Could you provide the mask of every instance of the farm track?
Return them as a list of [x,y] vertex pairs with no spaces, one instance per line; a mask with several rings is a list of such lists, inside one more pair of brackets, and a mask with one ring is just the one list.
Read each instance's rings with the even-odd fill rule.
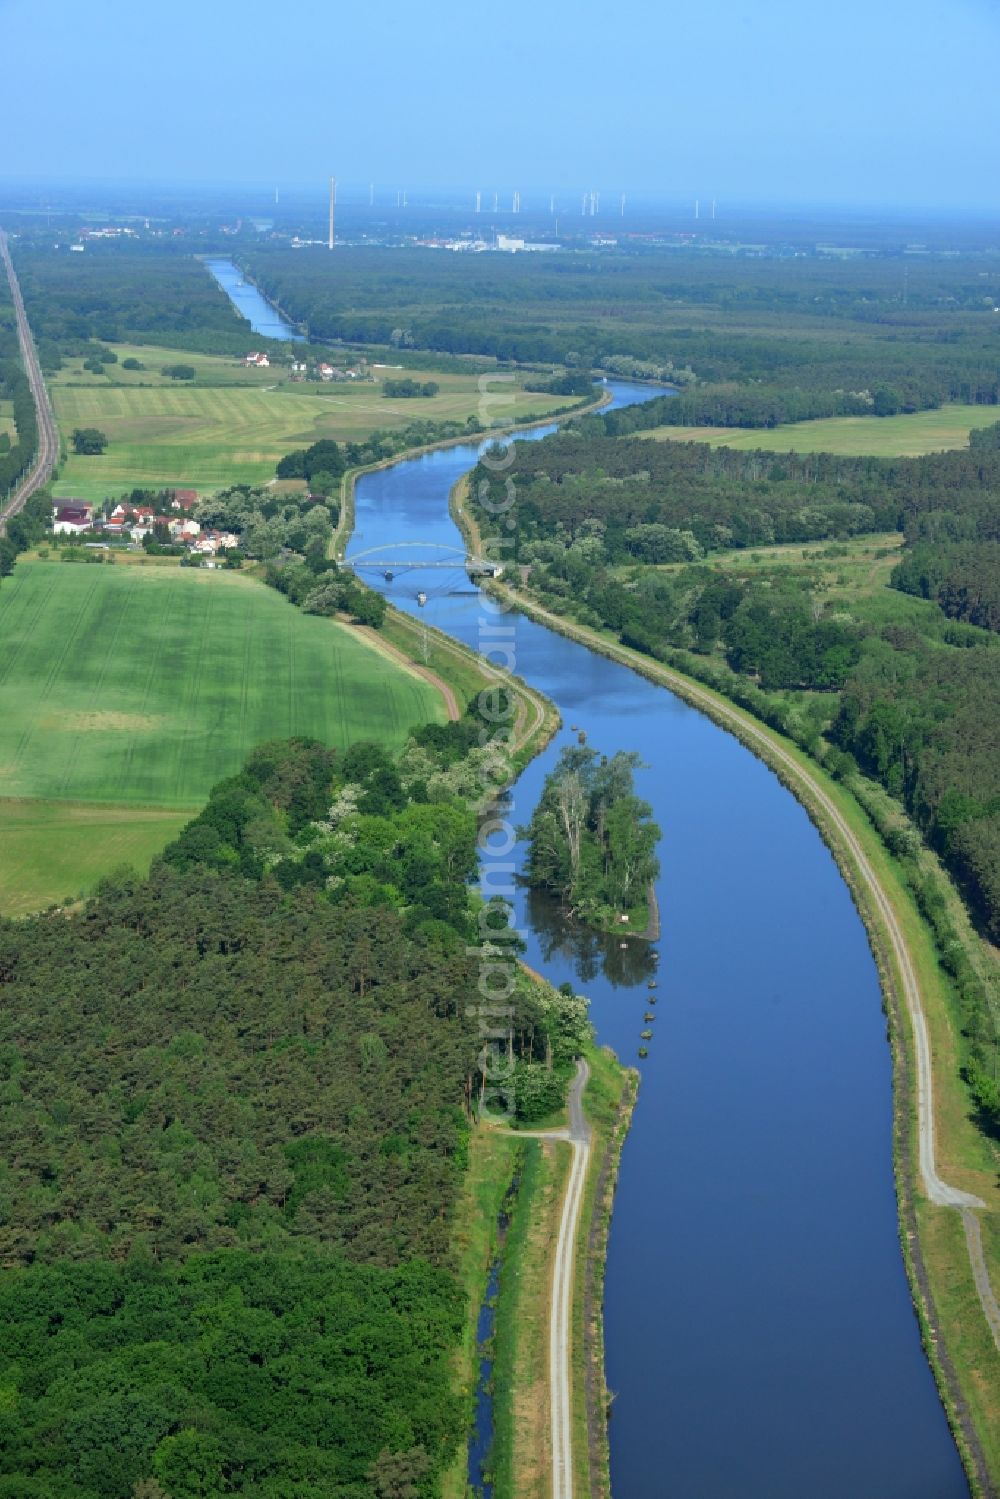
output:
[[573,1344],[573,1293],[578,1229],[591,1153],[591,1131],[584,1114],[582,1100],[591,1073],[588,1063],[581,1057],[568,1091],[568,1126],[564,1129],[513,1132],[517,1138],[568,1142],[572,1150],[572,1162],[563,1199],[553,1267],[549,1321],[549,1368],[553,1499],[574,1499],[572,1350]]
[[47,482],[51,476],[59,455],[59,437],[49,395],[42,375],[19,284],[10,254],[6,232],[0,231],[0,258],[4,264],[14,307],[22,360],[35,404],[38,429],[38,449],[32,466],[16,487],[7,503],[0,512],[0,534],[5,534],[7,522],[20,511],[33,493]]

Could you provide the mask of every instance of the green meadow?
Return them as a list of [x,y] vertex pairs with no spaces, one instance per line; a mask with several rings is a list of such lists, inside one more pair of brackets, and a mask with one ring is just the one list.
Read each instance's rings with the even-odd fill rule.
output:
[[431,686],[376,651],[349,627],[296,610],[282,596],[237,573],[24,561],[0,588],[0,840],[4,852],[0,882],[0,911],[29,909],[87,888],[98,875],[124,861],[142,867],[201,803],[214,783],[237,770],[252,747],[266,740],[305,734],[338,748],[363,737],[401,746],[412,724],[445,718],[441,697]]
[[736,449],[787,452],[825,452],[849,456],[903,457],[968,446],[970,429],[996,424],[1000,417],[1000,407],[979,405],[946,404],[937,409],[888,417],[861,416],[820,419],[764,429],[662,426],[635,435],[658,440],[697,441]]
[[22,564],[0,590],[0,795],[167,807],[198,807],[216,781],[238,768],[251,748],[266,739],[306,734],[340,748],[361,737],[401,746],[409,726],[445,716],[436,690],[376,652],[348,627],[300,612],[276,592],[237,574],[197,569],[153,569],[47,563]]
[[65,899],[77,899],[113,868],[125,865],[144,872],[152,860],[189,820],[190,813],[151,808],[111,807],[69,802],[0,799],[0,836],[4,852],[0,865],[0,913],[9,916],[23,915]]
[[237,482],[262,483],[273,478],[277,460],[289,451],[324,438],[358,442],[376,429],[399,429],[417,420],[464,421],[470,416],[509,421],[529,414],[546,415],[572,404],[568,399],[527,392],[494,380],[489,385],[490,398],[484,413],[478,375],[421,372],[421,378],[432,378],[440,387],[436,397],[386,400],[379,384],[291,382],[282,370],[246,371],[231,360],[147,348],[134,350],[153,373],[165,362],[189,362],[200,372],[192,384],[166,380],[142,372],[132,375],[112,365],[110,379],[65,368],[52,384],[52,397],[65,448],[75,427],[97,427],[108,435],[110,445],[102,455],[82,457],[69,452],[54,491],[59,495],[95,500],[135,487],[181,486],[208,490]]

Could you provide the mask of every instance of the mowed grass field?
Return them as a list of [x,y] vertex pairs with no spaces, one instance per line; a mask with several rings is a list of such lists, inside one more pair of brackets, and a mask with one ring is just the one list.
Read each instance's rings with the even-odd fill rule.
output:
[[75,899],[88,892],[101,877],[122,864],[144,873],[157,853],[178,834],[191,813],[150,808],[106,807],[68,802],[0,799],[0,836],[3,852],[0,862],[0,913],[7,916],[23,915],[66,899]]
[[767,429],[661,426],[635,435],[656,440],[697,441],[737,449],[788,452],[824,452],[853,456],[895,457],[916,456],[935,451],[967,447],[970,430],[1000,422],[1000,407],[976,405],[948,404],[937,409],[892,417],[848,417],[814,420]]
[[0,796],[184,808],[199,807],[213,784],[238,768],[251,748],[268,739],[304,734],[340,748],[361,737],[401,746],[412,724],[445,718],[441,697],[432,687],[375,651],[350,627],[300,612],[273,590],[233,573],[42,563],[22,563],[0,589]]
[[[489,384],[490,401],[484,406],[477,375],[420,372],[419,379],[433,379],[441,386],[435,398],[388,400],[381,393],[381,383],[336,384],[292,383],[277,369],[269,382],[255,371],[253,384],[215,385],[166,381],[150,388],[136,383],[114,383],[94,375],[86,387],[56,380],[51,391],[65,449],[75,427],[97,427],[108,435],[110,445],[101,456],[82,457],[69,452],[54,493],[93,500],[136,487],[181,486],[209,490],[239,482],[264,483],[273,478],[277,460],[291,450],[325,438],[359,441],[377,428],[399,429],[417,420],[466,420],[471,414],[486,420],[512,421],[528,414],[546,415],[572,404],[569,400],[522,390],[495,380]],[[144,358],[158,367],[161,356],[196,364],[196,357],[145,350]]]
[[[61,369],[46,378],[51,391],[70,384],[105,390],[111,385],[130,387],[152,386],[173,389],[182,383],[160,373],[165,366],[185,364],[195,369],[195,382],[250,387],[268,387],[287,376],[287,370],[277,367],[260,370],[255,367],[247,367],[242,359],[235,356],[194,353],[160,346],[114,343],[107,346],[119,357],[116,364],[105,366],[107,374],[96,374],[84,368],[84,356],[65,357]],[[125,370],[122,362],[131,356],[145,367],[140,370]],[[249,336],[246,352],[254,348],[253,334]]]

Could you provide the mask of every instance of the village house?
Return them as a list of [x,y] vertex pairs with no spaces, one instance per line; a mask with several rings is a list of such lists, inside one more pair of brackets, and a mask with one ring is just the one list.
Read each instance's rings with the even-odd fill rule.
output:
[[255,352],[245,355],[245,364],[247,367],[268,368],[270,363],[267,353]]
[[239,539],[234,533],[211,530],[201,533],[191,541],[190,550],[198,555],[213,556],[218,552],[233,550],[239,546]]
[[198,502],[198,491],[194,489],[174,489],[171,506],[175,510],[182,510],[187,511],[193,508]]
[[92,506],[83,502],[70,502],[64,505],[53,507],[53,534],[79,534],[92,529]]

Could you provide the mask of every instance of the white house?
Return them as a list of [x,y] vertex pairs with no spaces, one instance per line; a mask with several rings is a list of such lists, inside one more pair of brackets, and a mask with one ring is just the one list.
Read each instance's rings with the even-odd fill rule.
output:
[[268,368],[270,363],[268,354],[259,352],[252,352],[245,356],[245,364],[247,367]]
[[92,508],[89,504],[79,503],[73,503],[54,508],[53,534],[78,534],[92,529]]

